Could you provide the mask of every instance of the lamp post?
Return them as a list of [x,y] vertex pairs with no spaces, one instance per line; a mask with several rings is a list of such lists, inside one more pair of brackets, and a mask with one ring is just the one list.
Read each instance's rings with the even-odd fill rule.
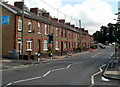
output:
[[81,20],[79,20],[79,24],[80,30],[80,36],[79,34],[80,38],[80,49],[81,51],[82,41],[82,35],[81,24]]
[[24,38],[24,0],[22,0],[23,5],[22,14],[22,30],[21,34],[22,44],[22,51],[21,49],[22,53],[21,51],[22,55],[22,59],[23,59],[24,47],[23,43],[24,45],[24,40],[23,42]]

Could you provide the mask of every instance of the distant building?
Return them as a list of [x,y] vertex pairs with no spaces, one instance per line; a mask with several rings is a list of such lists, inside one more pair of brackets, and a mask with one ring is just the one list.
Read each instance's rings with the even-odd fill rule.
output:
[[[87,30],[81,29],[75,26],[74,24],[67,23],[66,24],[64,19],[51,18],[50,14],[48,13],[42,13],[41,15],[39,8],[32,8],[31,7],[30,12],[25,11],[24,14],[24,29],[22,29],[22,14],[23,14],[22,10],[23,2],[15,2],[14,4],[15,6],[2,2],[2,4],[0,1],[0,6],[2,6],[2,16],[0,17],[2,20],[0,27],[2,27],[2,54],[0,54],[1,55],[4,57],[12,57],[14,58],[18,56],[19,54],[19,58],[21,58],[22,52],[22,31],[23,33],[23,54],[25,59],[27,59],[29,54],[33,60],[38,53],[39,53],[44,57],[48,55],[48,48],[50,47],[54,49],[58,54],[64,51],[73,50],[81,46],[85,46],[88,48],[93,45],[93,37],[90,35],[89,35]],[[48,43],[48,35],[50,35],[53,34],[53,43]]]

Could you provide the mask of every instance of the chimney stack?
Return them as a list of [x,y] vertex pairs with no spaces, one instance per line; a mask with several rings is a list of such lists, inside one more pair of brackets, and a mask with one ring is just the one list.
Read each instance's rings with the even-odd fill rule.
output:
[[70,26],[73,28],[75,28],[75,25],[73,24]]
[[60,19],[59,22],[60,23],[65,24],[65,20],[64,19]]
[[37,14],[36,15],[40,16],[40,12],[39,8],[30,8],[30,12]]
[[79,28],[80,27],[76,27],[74,28],[78,30]]
[[42,17],[43,16],[47,18],[50,19],[50,15],[48,11],[47,13],[42,13]]
[[24,2],[18,1],[20,2],[15,2],[14,5],[15,6],[21,9],[23,9]]
[[65,24],[69,26],[71,26],[70,22],[66,22]]
[[58,23],[58,18],[52,18],[52,20]]

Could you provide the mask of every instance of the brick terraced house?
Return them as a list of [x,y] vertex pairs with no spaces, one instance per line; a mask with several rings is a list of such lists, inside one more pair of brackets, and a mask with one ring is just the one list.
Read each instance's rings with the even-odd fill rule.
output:
[[[41,13],[39,9],[40,8],[31,8],[30,11],[24,11],[24,29],[22,29],[22,15],[23,11],[22,10],[23,2],[15,2],[13,6],[4,2],[0,2],[0,6],[2,6],[2,16],[0,17],[2,20],[1,24],[0,25],[2,28],[2,54],[0,54],[1,55],[4,57],[16,57],[15,53],[17,52],[17,54],[21,55],[22,53],[22,41],[23,43],[23,52],[24,58],[28,59],[28,55],[31,55],[33,59],[39,52],[44,58],[48,52],[48,48],[50,47],[56,50],[56,52],[64,52],[69,50],[73,50],[81,46],[85,46],[88,48],[93,45],[93,38],[92,36],[88,34],[88,31],[83,29],[84,28],[75,27],[75,25],[74,24],[70,24],[68,21],[66,24],[64,19],[62,19],[52,18],[49,13]],[[53,43],[49,43],[48,40],[48,35],[50,35],[53,34]],[[22,33],[23,35],[23,42],[22,39]]]

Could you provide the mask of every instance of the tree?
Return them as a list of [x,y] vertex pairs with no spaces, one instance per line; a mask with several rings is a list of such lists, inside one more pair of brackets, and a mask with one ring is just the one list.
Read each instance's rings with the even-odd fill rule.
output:
[[102,26],[100,27],[100,31],[97,31],[93,34],[94,40],[98,42],[99,43],[101,43],[106,44],[106,42],[110,43],[115,42],[117,41],[120,45],[120,24],[118,23],[114,24],[110,23],[109,22],[107,26]]
[[40,13],[47,13],[47,11],[43,8],[39,10],[42,12]]

